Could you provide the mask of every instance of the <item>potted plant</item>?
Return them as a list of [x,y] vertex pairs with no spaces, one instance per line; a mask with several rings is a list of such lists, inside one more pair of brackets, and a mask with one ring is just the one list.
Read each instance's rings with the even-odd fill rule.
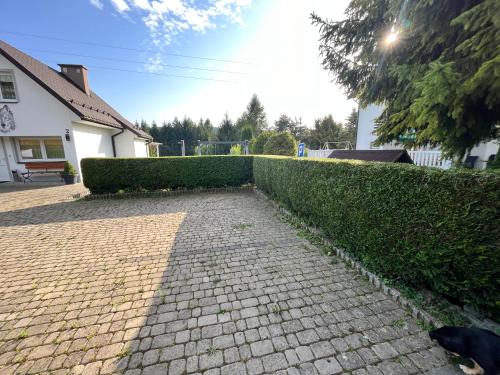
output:
[[62,177],[66,185],[73,184],[75,183],[76,175],[77,175],[76,171],[74,167],[70,162],[66,161],[65,163],[63,172],[61,173],[61,177]]

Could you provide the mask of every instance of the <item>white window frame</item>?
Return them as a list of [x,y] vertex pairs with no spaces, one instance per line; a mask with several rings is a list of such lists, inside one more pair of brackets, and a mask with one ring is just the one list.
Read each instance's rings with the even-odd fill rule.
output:
[[[29,162],[49,162],[66,161],[66,151],[64,148],[64,143],[62,137],[56,137],[58,136],[53,137],[47,136],[49,137],[17,137],[15,140],[16,149],[18,156],[19,161],[24,163]],[[39,142],[42,155],[42,159],[32,159],[34,158],[24,159],[22,156],[19,140],[30,140]],[[65,156],[64,158],[55,159],[53,158],[47,158],[47,155],[44,142],[43,141],[48,139],[60,139],[62,143],[63,149]]]
[[9,74],[12,78],[13,85],[16,98],[14,99],[4,99],[2,96],[1,89],[0,92],[0,103],[15,103],[19,102],[19,93],[17,87],[14,71],[10,70],[0,69],[0,74]]

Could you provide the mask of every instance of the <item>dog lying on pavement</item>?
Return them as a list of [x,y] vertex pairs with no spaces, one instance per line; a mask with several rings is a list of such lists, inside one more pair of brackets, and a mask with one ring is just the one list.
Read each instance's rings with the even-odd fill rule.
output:
[[436,341],[445,349],[455,355],[471,359],[474,364],[473,368],[462,365],[459,366],[465,374],[472,375],[476,374],[493,375],[500,375],[500,336],[488,330],[477,328],[453,327],[447,326],[429,332],[430,338]]

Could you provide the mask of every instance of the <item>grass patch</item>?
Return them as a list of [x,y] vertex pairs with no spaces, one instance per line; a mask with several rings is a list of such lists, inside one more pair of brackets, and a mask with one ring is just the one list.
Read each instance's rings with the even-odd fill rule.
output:
[[164,304],[166,300],[166,296],[164,291],[162,290],[164,289],[159,289],[158,294],[159,292],[160,300],[160,304]]
[[130,348],[126,347],[128,348],[123,348],[117,355],[118,358],[124,358],[130,355],[131,353],[131,352]]
[[272,307],[272,313],[277,314],[281,313],[281,308],[278,304],[274,304]]
[[28,336],[29,335],[27,330],[25,329],[24,329],[18,334],[17,339],[20,340],[27,338]]
[[422,330],[426,331],[430,331],[434,329],[434,327],[430,324],[421,319],[417,319],[417,324]]
[[398,319],[393,321],[392,325],[397,328],[402,328],[406,325],[406,321],[402,319]]
[[215,354],[217,351],[217,350],[214,346],[210,346],[207,350],[207,354],[210,356],[215,355]]
[[233,229],[238,230],[242,230],[253,227],[254,225],[255,224],[241,223],[240,224],[236,224],[232,226]]

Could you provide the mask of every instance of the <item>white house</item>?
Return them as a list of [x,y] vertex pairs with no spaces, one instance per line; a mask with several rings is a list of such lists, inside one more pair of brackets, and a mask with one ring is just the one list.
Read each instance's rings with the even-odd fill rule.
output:
[[[360,150],[381,149],[385,150],[402,148],[402,146],[394,143],[377,146],[373,145],[376,139],[374,132],[377,126],[375,120],[383,113],[383,106],[372,104],[364,108],[360,108],[359,112],[357,133],[356,150]],[[451,160],[442,159],[440,148],[418,148],[420,149],[408,150],[408,152],[415,164],[438,167],[445,169],[451,167]],[[479,169],[484,169],[488,160],[497,153],[499,146],[496,141],[492,141],[482,143],[472,149],[470,154],[473,167]]]
[[26,165],[51,165],[62,164],[57,162],[68,161],[76,167],[80,176],[80,159],[87,157],[147,157],[152,138],[123,117],[89,88],[87,69],[81,65],[60,64],[60,71],[57,71],[0,40],[0,181],[12,181],[15,175],[26,171]]

